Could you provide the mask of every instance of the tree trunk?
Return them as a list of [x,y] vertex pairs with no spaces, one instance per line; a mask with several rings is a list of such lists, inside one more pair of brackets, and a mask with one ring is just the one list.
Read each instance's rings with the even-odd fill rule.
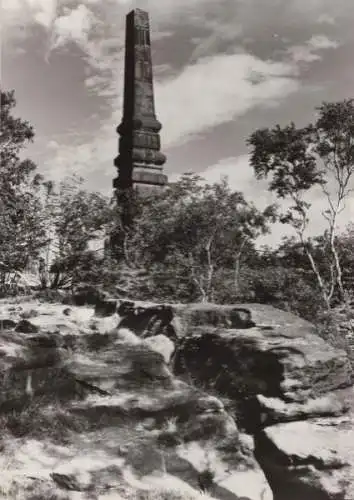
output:
[[311,253],[303,242],[304,246],[305,252],[309,260],[312,269],[316,277],[317,281],[318,284],[322,294],[322,297],[328,310],[330,310],[331,306],[330,301],[331,303],[331,298],[328,294],[324,283]]
[[214,267],[212,263],[211,250],[211,245],[213,241],[214,236],[212,236],[208,241],[206,247],[207,256],[208,264],[207,278],[206,293],[206,300],[204,301],[210,301],[212,293],[212,284],[214,269]]
[[238,296],[240,292],[240,281],[239,283],[240,277],[240,262],[242,254],[242,252],[247,240],[247,238],[245,238],[242,242],[238,251],[235,258],[234,275],[234,288],[236,296]]

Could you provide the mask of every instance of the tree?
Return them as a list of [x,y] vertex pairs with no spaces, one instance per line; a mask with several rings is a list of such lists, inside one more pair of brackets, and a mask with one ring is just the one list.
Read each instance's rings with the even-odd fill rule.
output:
[[346,290],[349,294],[349,298],[354,299],[354,224],[350,223],[342,234],[338,235],[337,240],[337,246],[340,260],[342,265],[343,273],[343,283]]
[[162,288],[166,288],[170,282],[170,294],[174,286],[179,298],[207,301],[215,299],[215,283],[220,269],[227,268],[233,275],[234,294],[239,293],[239,280],[241,260],[244,256],[255,252],[253,244],[255,238],[268,230],[268,224],[275,214],[272,206],[263,212],[258,211],[254,206],[246,202],[242,194],[231,190],[226,179],[218,183],[206,184],[200,176],[186,173],[181,179],[162,192],[143,198],[127,246],[129,261],[148,269],[161,277],[159,281]]
[[36,165],[31,161],[21,159],[20,154],[22,150],[29,142],[33,140],[34,134],[33,128],[28,122],[13,116],[13,112],[16,102],[13,91],[1,91],[0,130],[0,260],[1,281],[3,285],[10,273],[23,271],[31,259],[37,256],[45,242],[45,233],[41,223],[41,204],[39,194],[42,178],[36,171]]
[[[342,278],[342,270],[336,244],[337,224],[338,216],[343,209],[350,193],[354,172],[354,100],[350,99],[335,103],[323,103],[317,110],[317,118],[315,123],[302,128],[297,128],[294,123],[284,127],[277,126],[272,129],[266,128],[255,131],[249,138],[248,143],[251,147],[251,164],[258,179],[269,178],[269,190],[275,193],[279,199],[290,201],[291,205],[282,215],[281,222],[292,225],[309,261],[326,305],[329,308],[336,291],[342,301],[346,298]],[[327,254],[328,270],[329,279],[325,280],[314,258],[310,242],[306,235],[309,222],[309,210],[312,204],[306,201],[306,196],[313,187],[320,188],[327,202],[327,209],[322,212],[328,223],[328,230],[325,234],[324,248]]]
[[[112,222],[112,211],[107,200],[103,195],[93,192],[88,192],[83,189],[83,179],[73,175],[71,178],[67,178],[60,183],[57,191],[52,183],[47,184],[47,194],[45,208],[47,227],[47,232],[50,236],[46,250],[46,266],[52,275],[50,287],[55,288],[69,285],[73,286],[84,279],[97,274],[97,266],[102,264],[101,259],[94,250],[90,249],[90,244],[96,240],[102,242],[108,232]],[[98,250],[103,251],[103,242]],[[93,270],[90,276],[90,266]]]

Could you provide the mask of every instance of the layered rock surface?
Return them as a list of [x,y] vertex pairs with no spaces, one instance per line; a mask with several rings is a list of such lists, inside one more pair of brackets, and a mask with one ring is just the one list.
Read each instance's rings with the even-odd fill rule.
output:
[[353,402],[352,371],[346,353],[329,345],[316,335],[311,324],[295,316],[264,305],[219,306],[210,304],[173,305],[122,301],[82,291],[78,300],[81,306],[37,303],[0,304],[0,356],[2,383],[0,402],[1,448],[1,486],[4,498],[103,498],[146,500],[199,498],[201,489],[208,489],[210,499],[268,500],[353,500],[354,468]]
[[215,391],[228,405],[239,427],[254,437],[256,444],[256,456],[266,474],[276,500],[353,500],[354,471],[353,467],[354,433],[353,429],[354,403],[352,370],[346,352],[332,347],[315,334],[315,329],[311,324],[293,315],[265,305],[243,304],[239,306],[193,305],[149,305],[121,303],[122,324],[133,327],[144,336],[164,332],[176,341],[177,350],[174,359],[174,371],[206,389]]
[[174,351],[174,344],[166,337],[139,339],[131,330],[116,327],[121,320],[112,306],[104,307],[100,302],[100,311],[96,316],[93,308],[33,302],[13,304],[2,301],[0,305],[0,355],[1,377],[0,416],[1,439],[0,474],[0,498],[23,499],[56,498],[109,499],[199,499],[202,489],[208,490],[207,498],[226,499],[271,500],[273,496],[264,474],[255,459],[253,440],[239,432],[237,425],[218,398],[174,376],[168,363]]

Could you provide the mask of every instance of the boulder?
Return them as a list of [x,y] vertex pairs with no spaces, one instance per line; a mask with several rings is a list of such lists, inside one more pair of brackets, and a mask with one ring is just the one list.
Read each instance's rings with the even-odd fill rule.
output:
[[136,303],[129,301],[120,301],[120,302],[117,312],[121,319],[118,325],[118,328],[126,328],[131,330],[138,336],[143,338],[150,337],[162,334],[174,340],[177,338],[173,327],[171,324],[174,316],[173,309],[170,305],[160,304],[155,305],[153,304]]
[[143,341],[145,345],[149,346],[149,348],[159,353],[163,356],[166,363],[170,363],[173,354],[175,350],[175,344],[167,337],[163,335],[158,335],[156,336],[148,338]]
[[[158,497],[159,483],[179,485],[180,499],[197,500],[201,488],[217,500],[274,500],[296,500],[353,500],[353,408],[352,371],[346,353],[329,345],[320,338],[311,324],[295,316],[265,305],[249,304],[222,306],[211,304],[157,304],[121,301],[118,310],[121,320],[118,329],[115,315],[110,297],[94,293],[89,300],[100,310],[99,302],[109,300],[92,320],[93,309],[71,306],[70,318],[63,318],[63,305],[58,308],[58,316],[45,321],[42,314],[32,322],[40,326],[41,332],[27,333],[0,330],[0,355],[1,371],[0,414],[2,433],[0,467],[11,468],[7,477],[21,476],[48,486],[48,498],[59,490],[98,497],[109,490],[113,498]],[[95,332],[81,326],[84,321],[94,321]],[[175,498],[166,489],[162,498]],[[27,489],[22,497],[29,497]]]
[[15,328],[17,323],[14,321],[10,319],[0,319],[0,331],[3,330],[10,330]]
[[335,391],[352,385],[352,369],[346,353],[331,346],[315,334],[314,327],[309,323],[289,313],[279,311],[270,306],[254,305],[248,307],[257,325],[246,329],[236,329],[214,328],[209,326],[185,327],[185,335],[179,344],[175,361],[175,369],[179,374],[187,373],[201,382],[221,393],[239,402],[245,424],[252,432],[258,427],[261,413],[259,395],[285,405],[292,404],[284,410],[279,410],[277,419],[282,412],[285,420],[291,419],[289,415],[312,415],[314,405],[310,402],[327,396]]
[[206,326],[243,329],[253,327],[255,324],[251,317],[251,312],[246,308],[242,306],[222,306],[214,304],[191,304],[185,305],[145,303],[121,300],[117,311],[121,319],[119,326],[123,326],[131,329],[137,334],[141,336],[151,336],[163,333],[174,340],[178,337],[182,337],[188,329],[202,325]]
[[77,287],[75,291],[71,297],[67,302],[69,302],[77,306],[89,305],[94,306],[100,299],[102,291],[91,285],[87,285],[83,284],[83,285]]
[[20,317],[23,319],[28,319],[37,317],[39,313],[38,312],[36,309],[28,309],[20,313]]
[[16,333],[17,332],[29,334],[37,333],[39,332],[39,328],[35,325],[26,319],[22,319],[22,320],[18,322],[15,328]]
[[264,427],[281,422],[288,422],[308,419],[318,417],[334,417],[342,415],[349,411],[350,406],[346,399],[341,397],[340,391],[337,393],[325,395],[317,398],[309,398],[305,403],[291,402],[286,402],[279,398],[269,398],[259,393],[253,400],[253,410],[254,414],[259,416],[258,427]]
[[[1,393],[0,402],[0,415],[3,448],[0,457],[0,468],[9,467],[5,478],[12,478],[12,488],[7,489],[9,498],[19,495],[25,498],[39,494],[39,485],[46,490],[45,497],[49,498],[57,493],[80,492],[84,495],[98,497],[109,490],[113,498],[135,498],[146,496],[152,500],[161,489],[163,498],[175,498],[174,494],[166,489],[166,483],[179,490],[179,500],[195,500],[200,497],[199,490],[202,485],[218,500],[246,498],[253,500],[272,500],[272,493],[266,479],[255,458],[252,444],[243,440],[233,417],[218,398],[176,378],[171,371],[171,357],[175,348],[174,342],[163,334],[142,338],[131,333],[129,339],[123,328],[106,331],[101,327],[107,318],[96,317],[97,332],[81,331],[75,335],[74,323],[69,333],[61,327],[63,306],[58,308],[58,319],[47,317],[54,333],[48,333],[46,328],[33,334],[5,331],[0,332]],[[82,308],[72,306],[71,321]],[[213,481],[205,482],[207,469],[210,473]],[[3,475],[0,479],[0,487],[5,491]],[[167,310],[163,308],[153,311],[164,314]],[[41,315],[36,320],[40,326],[43,322]],[[15,477],[23,479],[15,483]]]
[[[354,454],[353,416],[354,411],[353,376],[352,367],[346,351],[332,346],[317,335],[315,327],[310,323],[294,315],[266,305],[254,304],[244,304],[240,306],[218,306],[214,304],[169,305],[173,317],[169,324],[174,325],[177,339],[174,360],[174,370],[176,374],[228,399],[230,408],[236,418],[238,427],[254,435],[256,444],[255,453],[273,491],[275,500],[353,500],[354,496]],[[134,314],[136,324],[151,311],[157,309],[157,305],[147,304],[145,308],[139,304],[129,306],[131,318]],[[212,426],[222,417],[220,413],[203,414],[200,418],[197,411],[193,411],[195,424],[200,420]],[[171,430],[161,437],[174,446],[179,436]],[[246,491],[245,498],[252,498]],[[190,426],[192,437],[194,431]]]
[[104,296],[100,296],[97,300],[95,306],[95,315],[98,316],[102,317],[111,316],[115,314],[117,310],[117,300],[109,297]]
[[269,480],[273,490],[277,492],[276,500],[330,500],[335,499],[350,500],[354,499],[354,435],[353,416],[345,418],[329,419],[318,419],[273,425],[264,429],[256,441],[258,458]]

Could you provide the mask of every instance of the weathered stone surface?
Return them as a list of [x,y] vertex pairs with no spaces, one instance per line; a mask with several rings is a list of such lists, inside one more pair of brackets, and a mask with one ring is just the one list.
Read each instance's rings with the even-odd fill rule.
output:
[[211,304],[177,305],[142,304],[138,302],[121,304],[121,319],[142,337],[147,331],[159,333],[159,318],[171,316],[168,325],[174,329],[177,352],[174,362],[174,371],[228,397],[239,425],[256,436],[256,456],[266,474],[274,493],[274,500],[350,500],[354,499],[352,470],[354,444],[353,429],[354,402],[352,370],[346,352],[332,347],[316,335],[313,325],[293,315],[265,305],[249,304],[230,306],[219,306]]
[[86,305],[95,306],[100,299],[102,294],[102,292],[95,287],[90,285],[82,285],[76,289],[74,294],[72,296],[70,301],[75,305],[80,306]]
[[38,327],[29,321],[25,319],[23,319],[16,325],[15,330],[16,332],[25,333],[36,333],[39,331]]
[[[210,321],[209,317],[197,328],[193,319],[190,325],[184,311],[178,313],[184,326],[184,339],[180,347],[180,356],[179,363],[192,373],[203,379],[212,381],[217,375],[219,388],[229,387],[229,391],[236,390],[238,394],[247,393],[248,397],[259,394],[269,397],[279,398],[286,402],[305,402],[310,398],[316,398],[332,391],[352,384],[352,370],[345,352],[330,346],[314,333],[314,327],[309,323],[289,313],[279,311],[270,306],[258,305],[245,305],[244,309],[249,311],[256,326],[242,329],[232,328],[209,328]],[[205,313],[201,316],[194,313],[191,317],[203,318]],[[212,314],[212,321],[219,322]],[[211,309],[214,314],[214,305]]]
[[349,411],[350,406],[346,398],[340,398],[340,391],[336,391],[334,394],[330,393],[327,395],[316,398],[309,398],[305,403],[291,402],[286,402],[279,398],[268,398],[260,394],[255,397],[253,407],[254,415],[259,415],[259,419],[257,427],[263,427],[275,424],[281,422],[288,422],[302,420],[317,417],[334,417],[342,415]]
[[22,319],[28,319],[36,317],[38,314],[37,310],[33,309],[29,309],[29,310],[22,311],[20,315]]
[[161,334],[165,335],[173,340],[176,340],[176,331],[171,323],[173,319],[173,309],[168,305],[151,305],[149,306],[129,301],[121,301],[116,313],[121,317],[117,328],[127,328],[134,332],[135,334],[144,338]]
[[175,345],[169,338],[162,334],[156,336],[145,339],[144,342],[150,348],[155,351],[159,353],[163,356],[166,363],[170,363],[173,354],[175,350]]
[[[210,493],[218,500],[273,500],[283,500],[353,500],[353,397],[351,370],[344,352],[331,347],[315,335],[312,325],[294,316],[263,305],[220,306],[208,304],[174,305],[125,302],[119,304],[120,325],[117,329],[117,316],[102,317],[94,315],[94,309],[72,306],[70,315],[66,317],[61,304],[39,307],[33,322],[41,332],[32,335],[9,331],[0,332],[1,395],[0,408],[0,424],[4,430],[0,459],[11,464],[11,477],[31,476],[34,482],[41,478],[41,485],[64,491],[79,490],[85,495],[102,492],[107,487],[125,499],[133,492],[156,487],[158,483],[173,480],[183,492],[182,499],[195,499],[203,477],[211,469]],[[17,321],[21,312],[34,306],[25,304],[10,317]],[[45,454],[40,474],[36,457]],[[255,449],[252,437],[241,433],[242,427],[254,435]],[[208,394],[208,388],[225,397],[219,398]],[[179,373],[184,381],[178,379],[172,370]],[[178,352],[170,360],[175,346]],[[7,307],[5,317],[11,316]]]
[[261,463],[273,487],[278,493],[275,500],[330,500],[335,499],[350,500],[354,498],[354,438],[353,415],[346,418],[330,419],[318,419],[275,425],[265,428],[257,440],[257,444],[261,458]]
[[180,373],[187,372],[204,383],[209,383],[218,390],[241,400],[247,399],[247,405],[259,395],[298,405],[296,411],[294,406],[287,408],[285,414],[300,413],[311,415],[311,401],[323,397],[336,390],[352,385],[352,371],[346,352],[332,347],[315,334],[315,328],[308,322],[289,313],[262,304],[249,304],[229,306],[220,306],[213,304],[170,305],[156,304],[145,304],[122,301],[118,309],[121,318],[120,325],[127,327],[140,336],[154,335],[170,330],[170,337],[178,340],[178,351],[175,361],[175,370]]
[[[199,481],[207,466],[212,472],[211,493],[219,500],[246,498],[250,500],[272,500],[273,496],[266,479],[254,457],[252,440],[243,439],[234,420],[220,400],[174,377],[167,365],[174,347],[170,339],[160,335],[142,339],[132,333],[128,337],[122,328],[106,332],[107,318],[87,314],[87,308],[72,306],[70,316],[64,314],[62,305],[49,307],[49,316],[40,306],[34,321],[40,331],[33,335],[2,331],[0,337],[1,393],[0,408],[0,426],[3,431],[0,470],[6,469],[6,475],[0,474],[0,490],[10,498],[20,495],[25,498],[35,494],[50,498],[60,493],[81,492],[84,498],[97,497],[110,489],[114,499],[138,498],[145,491],[151,493],[151,500],[163,489],[166,498],[171,498],[165,486],[171,484],[180,491],[178,500],[198,500]],[[88,328],[93,318],[97,329],[94,333]],[[59,330],[66,325],[64,334]]]
[[95,315],[103,317],[107,316],[111,316],[116,313],[117,307],[117,300],[109,297],[106,297],[102,296],[97,299],[95,306]]
[[118,313],[121,318],[119,326],[125,326],[139,332],[139,334],[147,334],[148,324],[153,325],[154,332],[162,333],[157,324],[161,322],[164,325],[170,325],[174,331],[175,337],[184,337],[192,327],[202,326],[218,327],[240,329],[246,329],[256,325],[251,316],[251,311],[242,305],[233,305],[201,304],[202,303],[183,305],[145,303],[137,301],[121,300],[118,309]]
[[167,182],[167,176],[159,172],[155,172],[152,170],[147,170],[140,167],[136,167],[133,171],[132,177],[132,181],[139,186],[141,184],[145,185],[149,185],[164,186]]
[[17,323],[14,321],[10,319],[0,319],[0,331],[3,330],[8,330],[13,329],[15,328]]

